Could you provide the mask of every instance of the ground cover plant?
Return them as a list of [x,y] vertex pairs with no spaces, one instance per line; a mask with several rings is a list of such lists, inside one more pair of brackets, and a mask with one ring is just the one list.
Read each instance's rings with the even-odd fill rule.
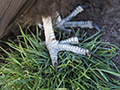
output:
[[[49,90],[47,89],[53,90],[57,89],[74,90],[104,90],[112,90],[110,89],[119,90],[120,88],[120,70],[111,60],[111,58],[115,57],[115,55],[117,55],[116,49],[120,50],[117,46],[114,45],[109,43],[103,42],[100,40],[98,40],[100,36],[101,36],[100,31],[96,33],[90,37],[85,37],[86,33],[84,33],[80,36],[85,39],[84,40],[84,41],[77,45],[80,47],[88,49],[96,54],[101,60],[91,56],[87,57],[82,55],[75,54],[71,52],[69,52],[63,51],[58,54],[58,61],[59,65],[58,67],[58,71],[57,75],[56,73],[53,66],[52,66],[50,57],[48,51],[44,45],[43,46],[42,41],[39,37],[38,28],[38,26],[36,30],[36,35],[34,35],[31,31],[31,36],[27,34],[24,33],[21,27],[20,26],[21,35],[17,37],[17,40],[13,41],[10,40],[4,43],[8,45],[9,46],[9,50],[7,52],[4,48],[0,47],[1,50],[9,56],[4,58],[1,54],[0,59],[6,60],[5,63],[1,63],[0,66],[0,82],[1,90],[40,90],[44,89]],[[77,32],[76,32],[72,29],[75,35],[76,36],[77,36]],[[117,77],[117,80],[114,78]],[[92,40],[90,39],[95,38]]]

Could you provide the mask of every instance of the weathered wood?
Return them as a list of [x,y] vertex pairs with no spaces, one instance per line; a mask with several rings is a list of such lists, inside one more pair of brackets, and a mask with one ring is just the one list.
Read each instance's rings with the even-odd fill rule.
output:
[[71,5],[72,5],[76,2],[73,0],[0,0],[0,39],[2,38],[11,32],[11,31],[14,32],[18,30],[19,30],[18,23],[20,23],[21,27],[24,28],[28,26],[30,26],[36,23],[36,21],[41,21],[41,16],[47,17],[50,16],[54,16],[56,11],[57,11],[62,14],[60,15],[64,15],[68,13],[69,13],[69,12],[72,7]]

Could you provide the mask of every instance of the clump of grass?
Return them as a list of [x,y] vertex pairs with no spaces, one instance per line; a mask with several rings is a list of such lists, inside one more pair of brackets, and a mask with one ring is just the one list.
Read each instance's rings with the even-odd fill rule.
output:
[[[18,40],[17,40],[19,44],[15,44],[17,43],[12,41],[5,42],[10,48],[9,47],[9,52],[4,49],[0,47],[2,51],[3,51],[9,56],[6,58],[1,56],[0,59],[5,59],[7,63],[1,63],[0,66],[0,82],[1,90],[30,90],[34,90],[49,89],[53,90],[62,88],[72,90],[80,89],[81,90],[94,90],[92,89],[99,90],[103,90],[120,89],[120,80],[117,80],[117,81],[109,75],[115,76],[119,79],[120,79],[120,70],[111,60],[116,54],[117,56],[116,48],[120,50],[117,46],[107,43],[100,41],[96,40],[100,37],[99,32],[90,37],[85,39],[85,41],[84,41],[77,46],[79,46],[83,48],[86,48],[95,53],[97,56],[102,58],[102,61],[99,60],[91,56],[89,57],[84,56],[72,53],[73,52],[68,52],[64,51],[59,53],[58,56],[58,65],[59,63],[58,70],[58,74],[56,74],[53,66],[52,66],[50,57],[48,51],[45,46],[39,44],[39,40],[42,43],[41,39],[38,36],[38,27],[37,30],[37,36],[36,36],[31,32],[32,36],[28,35],[25,35],[21,28],[20,26],[20,28],[22,35],[18,36]],[[97,37],[96,38],[90,42],[84,42],[94,37],[95,36]],[[111,46],[111,48],[106,48],[107,45]],[[23,41],[20,40],[23,39]],[[84,33],[83,36],[85,35]]]

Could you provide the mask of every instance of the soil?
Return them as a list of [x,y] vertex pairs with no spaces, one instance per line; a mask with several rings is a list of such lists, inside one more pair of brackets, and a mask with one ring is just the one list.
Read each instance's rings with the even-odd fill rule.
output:
[[[100,28],[104,28],[103,27],[105,28],[102,31],[103,36],[99,38],[101,38],[103,42],[108,42],[115,45],[120,48],[120,0],[98,0],[100,1],[96,0],[81,0],[81,1],[80,5],[84,5],[89,7],[85,9],[84,10],[84,11],[75,17],[74,20],[81,21],[81,20],[84,21],[90,20],[97,24]],[[119,55],[116,55],[112,60],[119,68],[120,66],[120,54],[120,50],[117,50],[117,51],[119,54]],[[88,34],[88,36],[91,36],[93,34],[97,32],[98,31],[94,29],[90,30],[91,29],[87,29],[86,30]],[[81,30],[85,30],[85,29],[81,29]]]
[[[101,28],[104,26],[104,29],[102,30],[103,36],[102,34],[101,38],[103,42],[108,42],[117,46],[120,48],[120,0],[98,0],[100,1],[96,0],[77,0],[80,2],[75,6],[79,5],[83,5],[88,7],[86,8],[85,8],[83,12],[79,14],[71,20],[80,21],[87,21],[89,20],[94,22],[95,23]],[[87,32],[87,35],[90,36],[98,31],[95,29],[80,29],[80,32],[84,30],[88,31]],[[119,68],[120,66],[120,56],[118,55],[116,56],[111,60],[113,60],[115,64],[116,63]],[[10,34],[11,35],[7,37],[10,38],[14,39],[15,38],[10,36],[14,36]],[[120,55],[120,51],[118,50],[117,51]],[[4,44],[0,44],[2,47],[3,45]],[[5,44],[4,46],[6,47]],[[1,51],[0,54],[2,53]]]

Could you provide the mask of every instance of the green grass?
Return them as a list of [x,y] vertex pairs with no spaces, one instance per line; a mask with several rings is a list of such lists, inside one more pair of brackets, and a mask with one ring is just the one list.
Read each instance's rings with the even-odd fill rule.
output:
[[[98,41],[98,39],[101,35],[98,34],[101,32],[98,32],[92,36],[85,39],[86,40],[77,45],[83,48],[86,48],[93,52],[99,57],[103,60],[101,61],[91,56],[89,57],[84,56],[76,54],[69,52],[63,51],[58,54],[58,65],[59,63],[58,70],[58,74],[56,74],[54,68],[51,63],[51,59],[50,58],[49,53],[45,46],[39,44],[39,40],[40,41],[42,42],[40,38],[38,36],[38,27],[37,29],[37,33],[36,37],[31,31],[32,36],[28,35],[25,35],[21,28],[20,28],[22,35],[18,36],[18,40],[14,41],[9,40],[8,42],[3,42],[5,43],[10,47],[8,52],[0,46],[0,49],[6,53],[8,57],[5,57],[1,56],[0,59],[5,59],[7,63],[1,63],[0,66],[0,82],[1,90],[56,90],[54,89],[63,90],[68,90],[66,89],[73,90],[119,90],[120,88],[120,69],[110,60],[116,55],[117,55],[116,49],[120,49],[116,46],[112,44],[100,41]],[[89,40],[95,36],[94,40],[87,42]],[[114,80],[113,76],[118,78],[118,80]],[[83,33],[81,37],[83,37],[87,34]],[[111,48],[107,48],[108,44]],[[75,35],[77,35],[76,32]]]

